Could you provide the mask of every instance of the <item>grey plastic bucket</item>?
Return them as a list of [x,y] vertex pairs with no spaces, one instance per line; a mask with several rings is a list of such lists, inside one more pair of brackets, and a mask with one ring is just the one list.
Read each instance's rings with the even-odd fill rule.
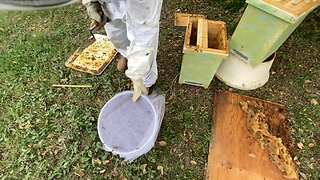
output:
[[134,103],[131,101],[132,91],[125,91],[116,95],[107,102],[102,109],[99,115],[98,124],[98,133],[101,141],[102,141],[105,150],[121,157],[130,162],[149,151],[154,145],[159,132],[164,113],[165,98],[160,95],[147,96],[143,95]]

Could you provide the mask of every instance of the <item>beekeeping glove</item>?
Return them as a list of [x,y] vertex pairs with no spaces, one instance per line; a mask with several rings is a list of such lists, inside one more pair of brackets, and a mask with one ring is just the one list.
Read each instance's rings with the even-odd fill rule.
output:
[[141,95],[142,94],[143,94],[147,95],[148,93],[148,88],[145,88],[147,87],[143,84],[143,80],[141,79],[137,80],[132,80],[133,86],[133,90],[132,101],[135,102],[138,100]]
[[103,22],[102,21],[103,16],[103,12],[101,6],[101,5],[98,1],[90,0],[82,0],[82,4],[86,7],[87,13],[89,17],[90,18],[98,22],[99,23]]

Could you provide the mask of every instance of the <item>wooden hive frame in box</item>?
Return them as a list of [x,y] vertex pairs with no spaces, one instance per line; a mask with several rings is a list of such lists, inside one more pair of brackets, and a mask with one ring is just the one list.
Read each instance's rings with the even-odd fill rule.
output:
[[189,22],[187,27],[185,39],[185,48],[192,49],[190,50],[209,52],[226,54],[228,53],[227,44],[227,37],[226,26],[224,22],[220,21],[215,21],[209,20],[202,18],[198,18],[200,19],[194,19]]
[[320,0],[262,0],[265,2],[269,4],[285,11],[295,16],[299,16],[316,6],[319,6],[320,2]]
[[223,59],[224,59],[228,56],[227,39],[226,24],[221,21],[217,21],[207,20],[204,15],[186,14],[182,14],[178,13],[180,14],[176,14],[175,23],[176,26],[182,26],[187,27],[186,32],[184,45],[183,52],[184,53],[182,63],[181,71],[179,81],[180,84],[188,84],[192,85],[199,86],[206,88],[208,87]]

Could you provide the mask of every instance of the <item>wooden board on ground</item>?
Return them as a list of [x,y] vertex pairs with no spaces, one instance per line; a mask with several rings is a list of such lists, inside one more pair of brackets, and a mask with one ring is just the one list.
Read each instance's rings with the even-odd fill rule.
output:
[[[284,106],[279,104],[267,101],[263,101],[258,99],[244,96],[229,92],[220,92],[216,94],[214,101],[214,115],[213,122],[212,137],[209,151],[207,173],[207,179],[212,180],[287,180],[277,166],[273,164],[269,158],[268,151],[260,148],[258,144],[248,130],[246,126],[246,114],[240,106],[240,102],[253,101],[260,101],[267,105],[265,106],[272,116],[273,124],[281,126],[278,116],[283,115],[284,111]],[[286,118],[280,118],[280,121],[283,120]]]

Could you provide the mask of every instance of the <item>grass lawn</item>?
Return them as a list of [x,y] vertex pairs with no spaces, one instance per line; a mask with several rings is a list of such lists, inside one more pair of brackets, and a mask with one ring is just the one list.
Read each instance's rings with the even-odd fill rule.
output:
[[[150,152],[131,164],[124,163],[119,158],[104,151],[97,134],[97,120],[100,109],[113,95],[126,89],[129,81],[124,74],[117,72],[115,63],[111,64],[100,77],[75,71],[64,66],[66,60],[89,35],[87,28],[89,21],[83,8],[78,4],[62,8],[29,12],[0,12],[0,121],[0,179],[112,179],[203,179],[207,160],[212,116],[212,97],[217,90],[230,90],[235,92],[281,103],[286,106],[293,136],[296,144],[300,142],[305,146],[301,149],[297,148],[295,153],[302,175],[310,179],[320,180],[320,104],[311,103],[312,99],[320,102],[320,14],[319,9],[310,14],[278,51],[269,82],[262,88],[252,91],[242,91],[231,89],[215,78],[208,89],[199,88],[185,85],[178,85],[177,80],[181,65],[184,32],[173,26],[174,12],[200,13],[207,15],[209,19],[222,20],[227,23],[230,37],[243,11],[234,10],[220,1],[207,3],[202,0],[183,0],[173,1],[165,0],[163,4],[158,61],[159,75],[157,86],[166,96],[166,110],[158,141],[166,141],[166,146],[156,145]],[[93,88],[52,88],[51,84],[91,84]]]

